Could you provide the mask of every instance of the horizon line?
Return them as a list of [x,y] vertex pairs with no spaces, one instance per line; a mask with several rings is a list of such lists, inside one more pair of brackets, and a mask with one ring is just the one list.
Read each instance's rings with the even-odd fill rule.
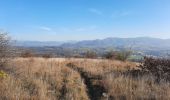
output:
[[36,42],[72,42],[70,41],[74,42],[83,41],[98,40],[102,40],[112,38],[126,39],[130,39],[141,38],[148,38],[157,39],[166,40],[170,40],[170,38],[160,38],[156,37],[144,36],[139,37],[141,36],[137,37],[112,37],[100,38],[92,39],[88,39],[74,40],[41,40],[43,41],[39,40],[22,40],[16,39],[12,39],[12,41],[20,41],[25,42],[23,41],[27,42],[25,41]]

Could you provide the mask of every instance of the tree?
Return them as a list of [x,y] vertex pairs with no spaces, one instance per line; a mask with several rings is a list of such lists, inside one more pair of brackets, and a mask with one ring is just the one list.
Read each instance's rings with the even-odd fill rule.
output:
[[123,51],[118,52],[116,58],[118,60],[125,61],[131,56],[132,52],[127,50],[123,50]]
[[109,59],[115,59],[117,55],[118,54],[114,51],[109,51],[108,53],[107,51],[105,55],[104,53],[104,58]]
[[7,32],[0,31],[0,66],[2,67],[9,59],[12,55],[12,51],[11,47],[10,43],[11,45],[10,39]]
[[97,56],[96,52],[91,50],[89,50],[85,53],[85,57],[88,58],[96,58]]

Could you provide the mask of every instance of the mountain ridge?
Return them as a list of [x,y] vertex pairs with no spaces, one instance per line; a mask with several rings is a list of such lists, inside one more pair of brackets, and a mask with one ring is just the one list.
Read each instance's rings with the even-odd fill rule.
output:
[[60,46],[63,47],[68,47],[72,48],[83,47],[98,48],[115,47],[127,47],[142,48],[140,49],[144,48],[146,49],[147,48],[153,48],[166,49],[170,48],[170,39],[163,39],[155,38],[145,37],[129,38],[122,38],[112,37],[108,37],[110,38],[101,39],[91,40],[87,40],[81,41],[74,43],[65,43]]
[[88,40],[76,41],[16,41],[15,45],[17,46],[30,47],[38,47],[49,46],[53,46],[67,48],[102,48],[113,47],[118,48],[116,47],[134,48],[135,50],[142,49],[160,49],[170,49],[170,39],[163,39],[148,37],[144,37],[128,38],[110,37],[103,39]]

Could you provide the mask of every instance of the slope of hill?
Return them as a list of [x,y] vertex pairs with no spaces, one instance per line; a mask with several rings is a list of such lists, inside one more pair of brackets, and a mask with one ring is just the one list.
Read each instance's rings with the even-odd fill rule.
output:
[[170,40],[168,39],[161,39],[155,38],[143,37],[140,37],[136,38],[108,38],[100,40],[99,39],[95,40],[87,40],[78,42],[73,44],[74,43],[65,43],[62,45],[60,46],[64,47],[77,48],[83,47],[94,48],[100,48],[113,47],[118,48],[116,47],[121,47],[132,48],[136,50],[145,50],[156,49],[160,49],[164,50],[166,49],[170,49]]
[[58,46],[62,44],[63,43],[65,42],[50,41],[43,42],[41,41],[17,41],[13,43],[17,46],[30,47],[36,47],[49,46]]
[[66,48],[83,48],[81,47],[90,48],[100,48],[113,47],[117,48],[118,47],[127,47],[132,48],[138,50],[142,49],[140,50],[160,49],[164,50],[166,49],[170,49],[170,39],[163,39],[155,38],[143,37],[140,37],[136,38],[110,38],[102,39],[90,40],[76,41],[43,41],[45,42],[39,41],[16,41],[15,44],[16,46],[31,47],[35,47],[52,46],[56,46]]

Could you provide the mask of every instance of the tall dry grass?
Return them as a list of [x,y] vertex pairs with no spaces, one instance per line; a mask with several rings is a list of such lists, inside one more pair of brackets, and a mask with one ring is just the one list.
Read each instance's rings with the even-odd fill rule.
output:
[[10,72],[7,78],[5,78],[1,79],[0,87],[0,97],[6,99],[10,100],[13,99],[25,99],[46,100],[56,100],[61,99],[68,100],[72,99],[73,100],[88,100],[88,96],[86,92],[86,88],[84,84],[83,85],[83,81],[78,73],[66,67],[66,62],[63,60],[36,58],[17,58],[12,61],[8,66],[11,66],[7,69],[10,69]]
[[77,60],[73,59],[69,59],[71,63],[72,63],[78,67],[83,69],[84,71],[90,73],[88,74],[97,75],[105,75],[103,74],[117,71],[123,71],[135,69],[139,69],[136,67],[138,64],[139,63],[127,62],[128,61],[124,62],[116,60],[112,60],[100,59],[82,59],[78,60],[80,59]]
[[[87,73],[90,75],[88,76],[93,76],[97,75],[102,76],[102,79],[98,81],[97,80],[98,83],[97,84],[99,84],[107,90],[107,93],[104,93],[104,96],[108,98],[106,99],[117,100],[169,100],[170,98],[170,83],[165,81],[161,81],[160,83],[155,82],[155,77],[153,76],[148,75],[138,76],[133,77],[133,76],[126,74],[122,74],[130,70],[139,69],[137,66],[139,65],[139,63],[125,62],[118,61],[114,60],[95,60],[89,59],[91,60],[85,59],[86,60],[77,61],[73,59],[72,59],[69,61],[77,67],[77,68],[81,68],[83,72]],[[96,84],[96,81],[96,80],[92,83]]]
[[91,83],[95,84],[99,84],[103,86],[107,90],[105,94],[103,92],[104,100],[110,99],[113,100],[113,99],[118,100],[157,100],[170,100],[170,82],[161,81],[160,83],[156,83],[153,76],[143,75],[145,76],[139,76],[135,78],[121,74],[116,74],[116,72],[125,72],[129,70],[137,69],[136,65],[138,65],[138,63],[127,62],[123,62],[114,60],[107,60],[85,59],[80,59],[48,58],[50,59],[42,58],[14,58],[8,65],[6,72],[8,74],[7,77],[0,78],[0,99],[13,100],[19,100],[17,99],[23,100],[27,99],[42,100],[89,100],[88,88],[81,77],[81,73],[68,67],[67,64],[70,63],[74,64],[77,68],[81,68],[83,71],[92,76],[98,75],[102,76],[102,80],[95,80]]
[[170,98],[170,83],[165,82],[159,83],[160,84],[155,83],[154,77],[150,76],[143,76],[138,79],[135,79],[129,76],[122,76],[124,75],[117,76],[115,77],[111,75],[107,75],[107,77],[103,79],[104,84],[108,91],[108,96],[113,99],[134,100],[169,100]]

